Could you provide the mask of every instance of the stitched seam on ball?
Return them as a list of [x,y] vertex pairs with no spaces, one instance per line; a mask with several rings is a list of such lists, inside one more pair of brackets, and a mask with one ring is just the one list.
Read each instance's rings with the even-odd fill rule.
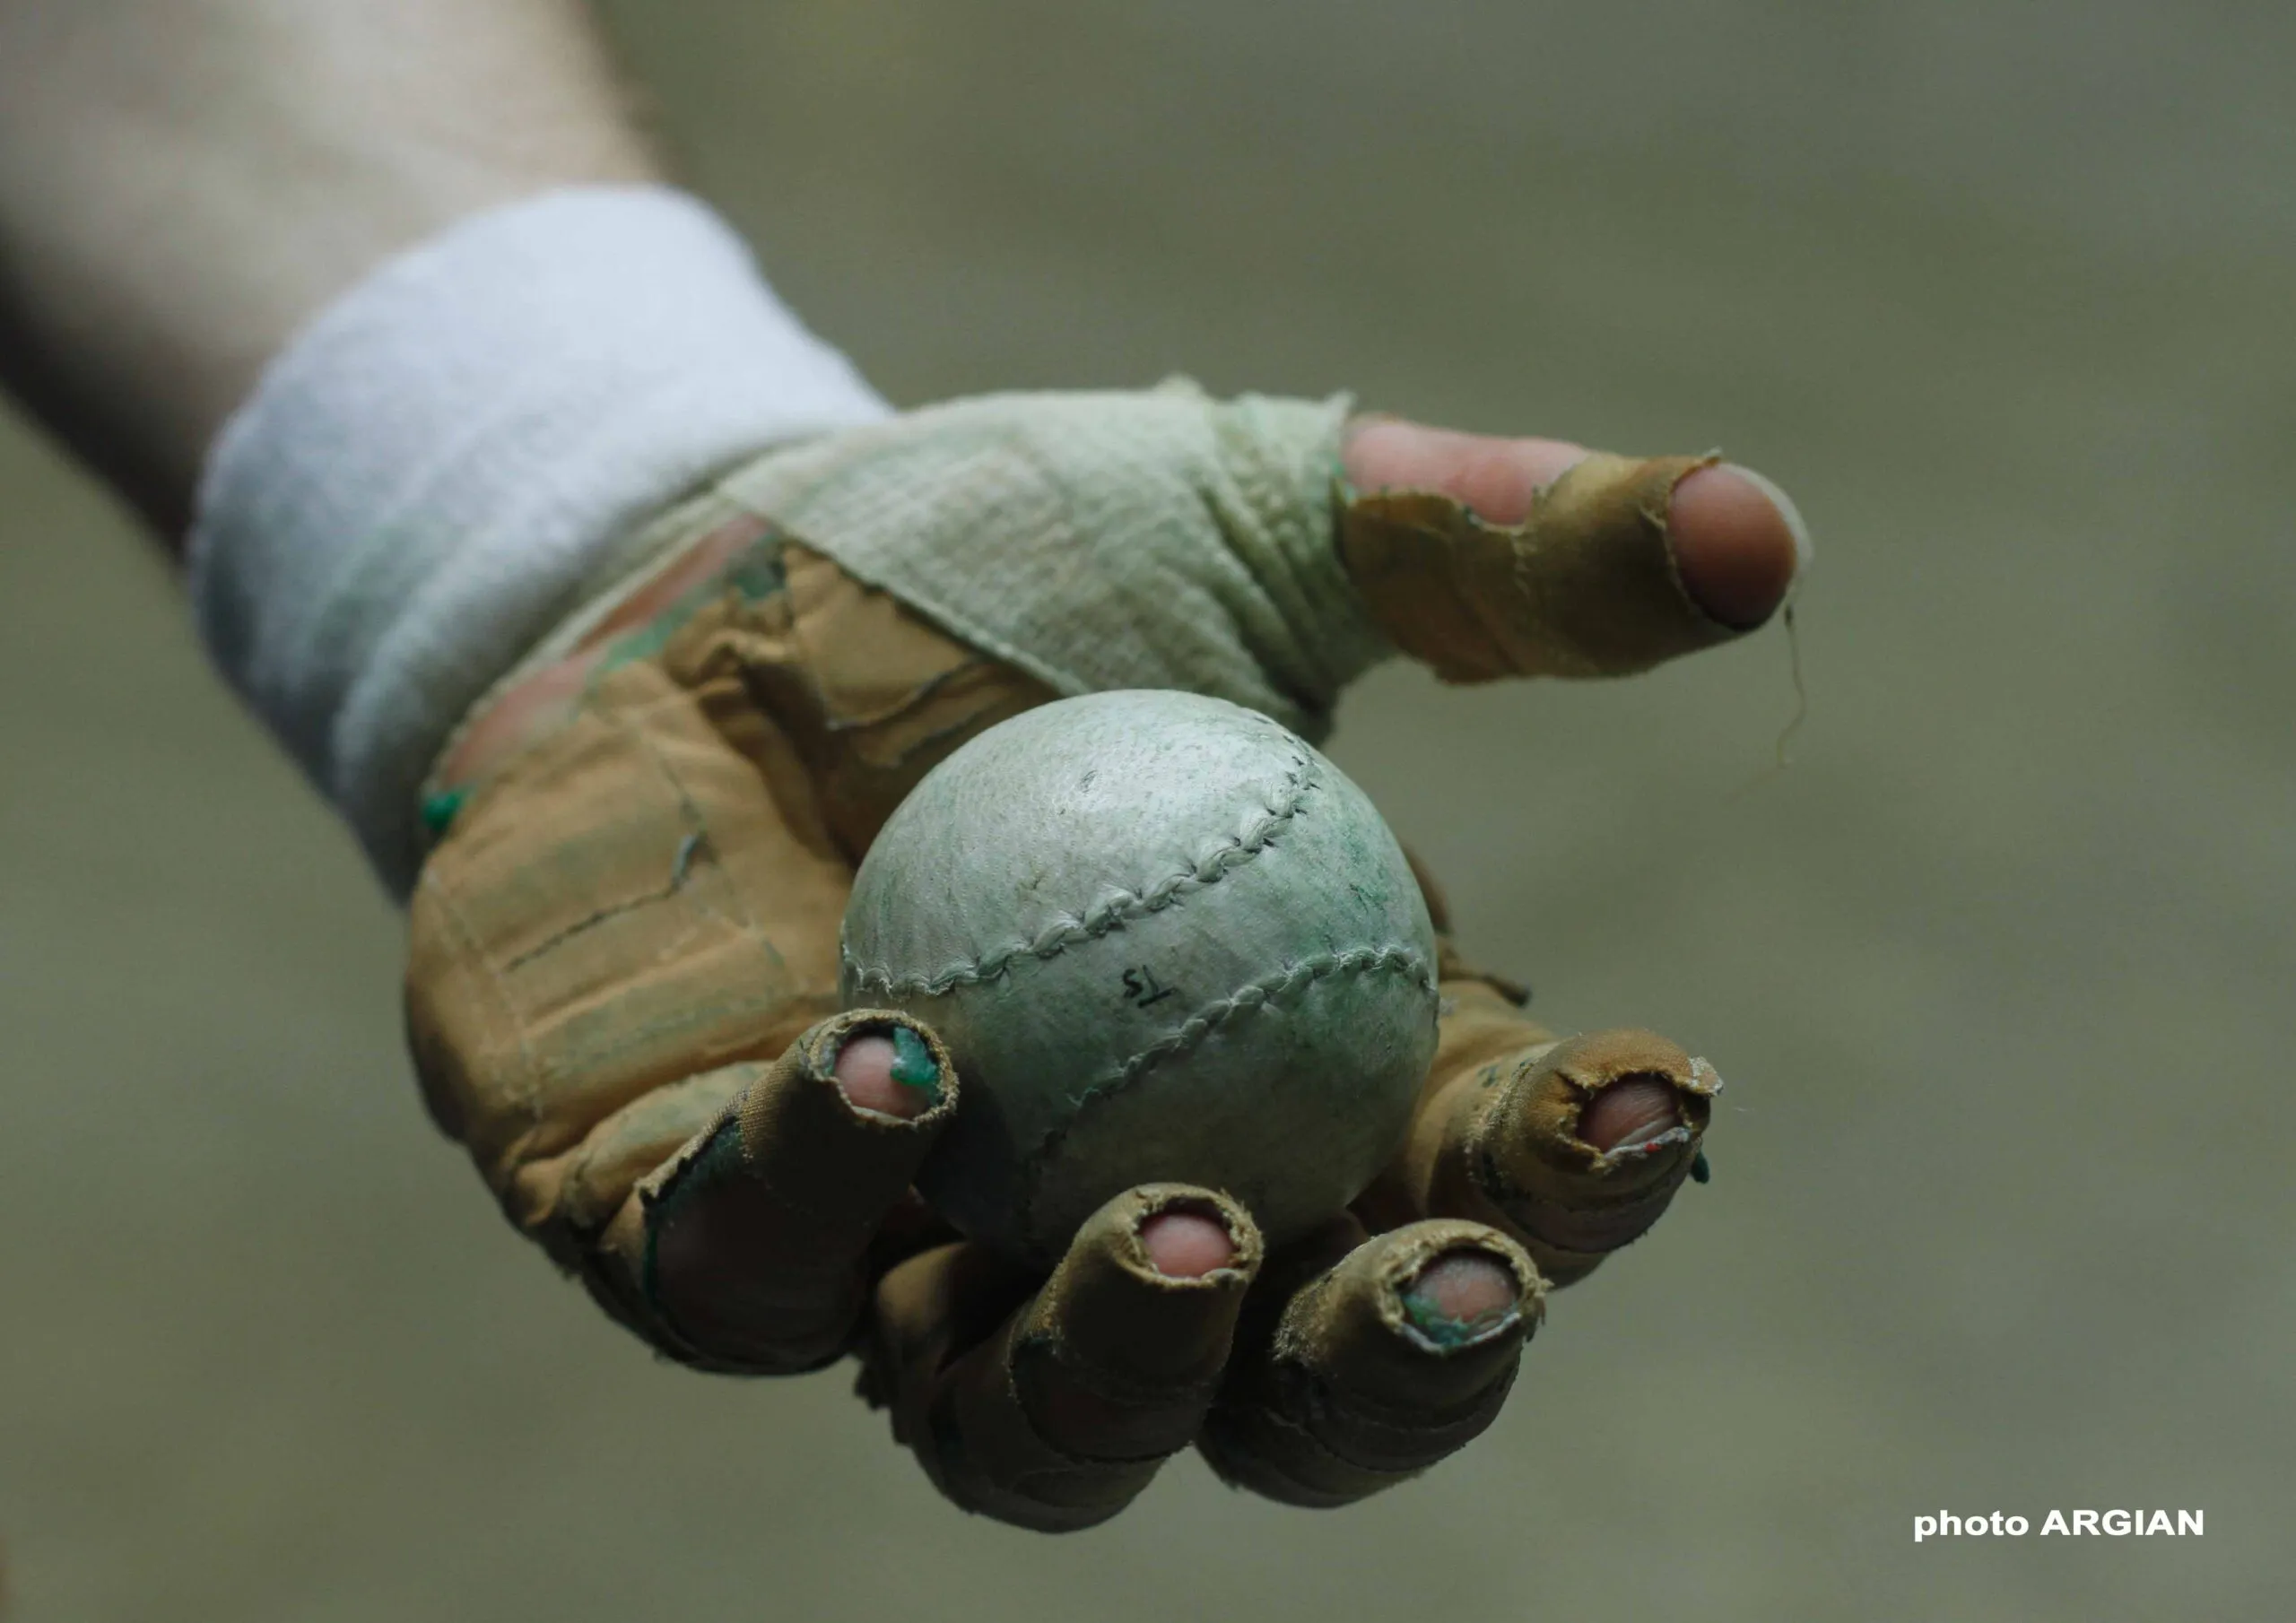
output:
[[1033,939],[1020,939],[933,973],[895,977],[887,966],[864,968],[840,941],[841,966],[851,975],[857,994],[874,989],[889,997],[915,993],[938,996],[955,987],[993,981],[1022,957],[1049,959],[1072,946],[1100,938],[1126,923],[1161,910],[1241,867],[1265,851],[1300,810],[1309,793],[1322,786],[1309,758],[1298,757],[1274,806],[1238,837],[1197,863],[1174,872],[1140,891],[1118,893],[1081,915],[1068,910]]
[[1020,1232],[1033,1240],[1042,1171],[1090,1107],[1124,1090],[1157,1066],[1193,1050],[1224,1023],[1319,979],[1341,974],[1406,976],[1431,994],[1438,989],[1432,965],[1416,947],[1398,942],[1379,949],[1363,948],[1318,954],[1241,986],[1234,993],[1204,1005],[1165,1037],[1137,1052],[1073,1097],[1076,1107],[1066,1122],[1049,1132],[1023,1160]]

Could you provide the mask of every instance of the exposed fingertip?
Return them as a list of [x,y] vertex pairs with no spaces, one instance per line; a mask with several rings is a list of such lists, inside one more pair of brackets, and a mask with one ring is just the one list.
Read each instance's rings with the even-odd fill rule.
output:
[[1777,484],[1749,469],[1726,462],[1699,468],[1683,477],[1673,490],[1667,532],[1683,587],[1709,618],[1735,629],[1751,629],[1769,620],[1783,604],[1813,552],[1808,529],[1795,504]]
[[1518,1315],[1523,1287],[1511,1269],[1480,1249],[1465,1248],[1442,1253],[1422,1268],[1401,1296],[1407,1323],[1422,1339],[1444,1349],[1482,1339],[1503,1328]]
[[1599,1151],[1609,1152],[1631,1149],[1657,1138],[1683,1125],[1683,1115],[1674,1087],[1653,1077],[1629,1077],[1605,1089],[1585,1106],[1578,1125],[1577,1137]]
[[1224,1223],[1205,1212],[1183,1206],[1157,1211],[1144,1220],[1138,1231],[1142,1245],[1156,1271],[1173,1279],[1198,1279],[1231,1265],[1239,1249]]

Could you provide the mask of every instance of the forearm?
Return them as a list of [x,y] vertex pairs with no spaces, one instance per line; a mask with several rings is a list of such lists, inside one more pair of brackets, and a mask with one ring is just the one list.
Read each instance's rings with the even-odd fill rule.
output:
[[307,318],[378,262],[470,212],[560,184],[650,179],[659,169],[578,0],[0,0],[0,379],[175,543],[180,542],[204,451],[265,364]]

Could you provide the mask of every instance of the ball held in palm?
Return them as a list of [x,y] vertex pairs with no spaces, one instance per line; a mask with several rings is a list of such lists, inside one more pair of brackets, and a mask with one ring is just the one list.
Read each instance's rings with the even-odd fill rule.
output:
[[935,768],[895,811],[861,865],[843,924],[842,992],[848,1006],[899,1009],[931,1024],[947,1044],[960,1079],[958,1113],[919,1175],[919,1191],[961,1229],[1014,1254],[1048,1259],[1099,1205],[1134,1184],[1170,1180],[1227,1190],[1277,1242],[1336,1212],[1368,1184],[1398,1145],[1436,1046],[1436,943],[1423,898],[1396,838],[1362,791],[1307,742],[1259,713],[1191,692],[1134,690],[1100,693],[1039,707],[983,733]]

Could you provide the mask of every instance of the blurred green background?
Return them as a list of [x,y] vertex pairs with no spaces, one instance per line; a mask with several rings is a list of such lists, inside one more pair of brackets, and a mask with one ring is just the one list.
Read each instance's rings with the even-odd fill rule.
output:
[[[1710,1143],[1717,1179],[1595,1280],[1561,1298],[1494,1433],[1431,1480],[1344,1514],[1288,1512],[1228,1493],[1187,1459],[1111,1527],[1056,1541],[946,1509],[835,1374],[740,1385],[657,1367],[517,1240],[419,1109],[397,1030],[398,927],[342,833],[203,668],[166,576],[115,508],[21,427],[0,431],[0,1511],[22,1618],[1256,1619],[2278,1619],[2296,1592],[2289,1034],[2296,889],[2289,629],[2296,606],[2287,499],[2296,255],[2296,12],[2093,2],[1535,6],[1491,0],[621,1],[611,13],[700,183],[753,232],[782,290],[899,402],[1019,385],[1133,385],[1186,369],[1214,387],[1326,391],[1472,428],[1555,433],[1635,451],[1722,447],[1796,491],[1820,542],[1801,619],[1810,707],[1787,772],[1771,763],[1795,699],[1778,633],[1629,684],[1456,691],[1388,668],[1350,698],[1335,751],[1448,877],[1471,946],[1536,983],[1544,1016],[1569,1028],[1648,1023],[1713,1057],[1733,1085]],[[1914,1515],[2123,1506],[2205,1508],[2205,1540],[1912,1541]]]

